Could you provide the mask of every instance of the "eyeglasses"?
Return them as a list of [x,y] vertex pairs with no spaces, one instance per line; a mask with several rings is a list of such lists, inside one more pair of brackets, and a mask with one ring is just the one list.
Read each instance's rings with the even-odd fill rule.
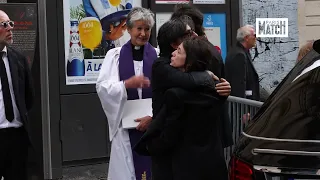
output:
[[12,21],[5,21],[0,23],[2,27],[3,25],[4,28],[8,28],[9,25],[11,25],[9,26],[13,28],[14,26],[14,22]]

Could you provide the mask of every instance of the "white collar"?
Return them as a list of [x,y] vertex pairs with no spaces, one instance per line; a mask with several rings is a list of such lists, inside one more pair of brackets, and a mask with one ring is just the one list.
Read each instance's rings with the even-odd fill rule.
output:
[[2,52],[6,52],[4,54],[5,57],[7,54],[7,47],[5,46],[2,50]]

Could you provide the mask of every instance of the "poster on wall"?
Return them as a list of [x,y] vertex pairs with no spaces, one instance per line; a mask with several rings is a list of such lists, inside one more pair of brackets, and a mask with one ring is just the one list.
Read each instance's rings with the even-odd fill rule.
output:
[[193,4],[225,4],[225,0],[193,0]]
[[0,4],[0,10],[4,11],[14,23],[12,31],[12,36],[13,44],[10,46],[21,52],[27,59],[31,68],[34,58],[36,41],[37,31],[37,5],[34,3],[16,3],[12,4],[8,3],[3,3],[5,4]]
[[206,35],[208,39],[220,52],[222,56],[222,57],[224,61],[227,53],[226,32],[226,15],[224,14],[204,14],[204,18],[203,27],[204,25]]
[[189,3],[189,0],[156,0],[155,3],[158,4],[172,4],[185,3]]
[[156,13],[156,36],[159,34],[157,34],[159,30],[159,29],[166,21],[170,20],[172,13],[167,12],[163,12],[161,13]]
[[141,5],[138,3],[133,4],[133,0],[106,0],[102,1],[94,0],[63,0],[64,22],[65,60],[66,85],[95,84],[99,75],[100,69],[105,56],[110,49],[121,46],[127,42],[130,38],[129,34],[127,32],[126,17],[130,10],[136,5]]

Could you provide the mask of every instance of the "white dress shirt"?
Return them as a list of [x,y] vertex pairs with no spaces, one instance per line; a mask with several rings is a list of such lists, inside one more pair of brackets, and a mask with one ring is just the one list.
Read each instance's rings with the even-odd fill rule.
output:
[[[134,62],[135,75],[138,76],[143,75],[143,61],[135,61],[134,59],[133,63]],[[138,95],[139,99],[142,99],[142,88],[138,88],[137,91],[138,91]]]
[[4,102],[3,97],[2,89],[1,78],[0,79],[0,129],[13,127],[15,128],[23,126],[20,118],[20,114],[16,104],[13,88],[12,84],[12,80],[11,75],[9,63],[7,56],[7,49],[5,46],[4,48],[1,52],[5,52],[3,56],[0,60],[3,60],[5,65],[7,75],[8,79],[9,86],[12,102],[14,113],[14,118],[12,122],[10,122],[6,119]]

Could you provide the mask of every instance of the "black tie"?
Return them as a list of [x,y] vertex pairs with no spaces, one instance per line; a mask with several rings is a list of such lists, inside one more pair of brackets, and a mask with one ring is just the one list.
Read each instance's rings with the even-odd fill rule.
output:
[[1,56],[0,63],[0,76],[2,88],[2,92],[3,96],[5,109],[6,119],[10,122],[12,122],[14,118],[14,114],[13,109],[12,102],[9,85],[8,80],[8,79],[4,62],[3,58],[4,52],[0,52],[0,58]]

